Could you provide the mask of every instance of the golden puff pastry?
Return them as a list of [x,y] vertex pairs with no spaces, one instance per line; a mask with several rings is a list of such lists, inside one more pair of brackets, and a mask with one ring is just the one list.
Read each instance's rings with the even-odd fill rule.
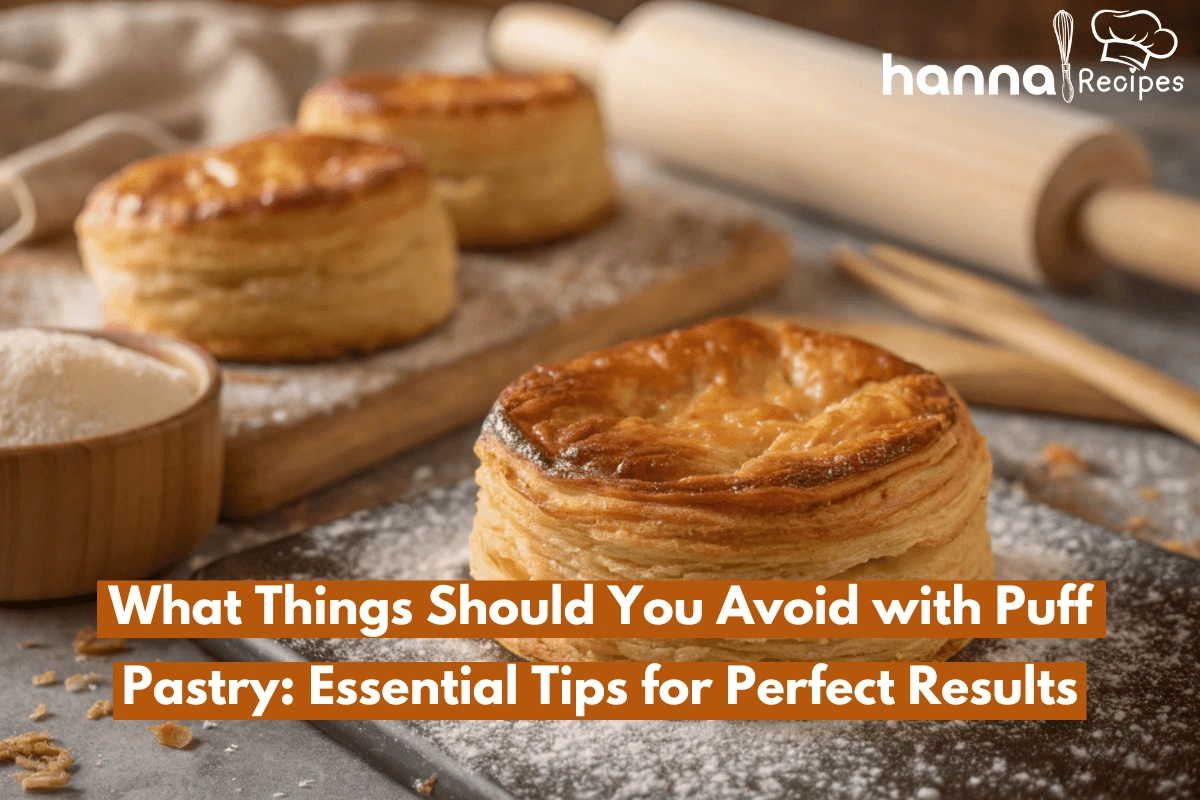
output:
[[283,129],[226,147],[185,152],[137,162],[95,188],[76,224],[82,260],[103,293],[106,325],[192,340],[225,360],[265,362],[311,360],[373,350],[418,336],[446,318],[456,301],[456,255],[451,222],[432,192],[429,174],[414,151],[399,146]]
[[459,243],[465,247],[510,247],[536,244],[588,229],[614,210],[614,193],[606,158],[604,137],[595,100],[589,89],[568,73],[459,75],[424,73],[387,74],[362,72],[327,81],[311,89],[302,100],[297,124],[304,129],[373,139],[415,142],[435,177],[436,190],[453,217]]
[[[859,340],[784,324],[729,318],[534,369],[506,388],[494,406],[477,443],[479,499],[470,542],[471,573],[477,579],[559,580],[984,579],[993,577],[991,545],[985,522],[992,462],[962,400],[935,375]],[[657,639],[543,639],[501,640],[518,655],[545,660],[723,660],[926,660],[947,658],[966,644],[966,640],[928,639],[767,640]]]

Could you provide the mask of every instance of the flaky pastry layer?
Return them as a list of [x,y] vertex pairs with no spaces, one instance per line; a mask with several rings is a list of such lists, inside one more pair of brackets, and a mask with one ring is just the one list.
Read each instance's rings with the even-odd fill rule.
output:
[[[992,555],[986,527],[986,501],[992,468],[988,453],[960,398],[933,375],[864,342],[786,325],[727,319],[532,370],[501,394],[477,443],[479,498],[471,540],[471,574],[478,579],[599,580],[718,579],[978,579],[992,577]],[[519,655],[542,659],[727,660],[878,660],[946,657],[964,643],[947,640],[643,640],[539,639],[502,642]]]
[[456,300],[454,237],[450,220],[431,190],[429,175],[413,152],[388,145],[283,130],[225,148],[184,153],[137,164],[98,187],[77,223],[81,258],[103,293],[106,323],[112,327],[170,335],[196,342],[223,359],[247,361],[302,361],[368,351],[412,338],[436,325],[450,313]]
[[434,175],[436,192],[452,214],[460,245],[471,247],[507,247],[535,244],[584,230],[610,215],[615,204],[599,113],[592,92],[567,73],[454,75],[417,72],[398,74],[361,72],[330,80],[311,89],[302,100],[297,124],[304,129],[381,140],[415,143]]

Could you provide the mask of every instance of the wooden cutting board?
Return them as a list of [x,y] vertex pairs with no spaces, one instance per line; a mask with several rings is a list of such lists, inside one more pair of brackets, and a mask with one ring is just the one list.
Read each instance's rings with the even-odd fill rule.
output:
[[[546,247],[500,253],[464,253],[460,262],[461,302],[448,322],[423,339],[367,357],[299,366],[225,365],[222,410],[227,441],[223,512],[232,517],[253,516],[380,462],[404,450],[484,416],[503,386],[536,363],[565,358],[746,305],[776,289],[786,274],[789,258],[785,238],[762,224],[746,207],[709,192],[628,186],[620,215],[595,232]],[[0,326],[27,325],[91,328],[101,325],[98,293],[79,267],[71,242],[7,255],[0,259]]]

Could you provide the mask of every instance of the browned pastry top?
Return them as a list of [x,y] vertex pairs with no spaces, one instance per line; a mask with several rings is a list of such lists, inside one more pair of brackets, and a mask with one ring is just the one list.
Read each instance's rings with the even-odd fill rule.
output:
[[573,360],[534,368],[505,389],[492,410],[484,431],[552,477],[623,487],[636,492],[726,492],[765,487],[813,487],[880,467],[927,447],[955,424],[958,410],[955,398],[937,376],[863,341],[783,323],[765,324],[742,318],[727,318],[685,330],[639,340]]
[[81,228],[103,225],[183,225],[248,213],[262,215],[298,208],[340,203],[381,189],[391,189],[407,181],[415,187],[414,202],[428,193],[428,175],[416,152],[397,144],[388,144],[282,129],[248,139],[229,146],[194,150],[161,156],[133,164],[97,186],[90,195],[78,222]]
[[569,72],[528,73],[489,72],[475,75],[423,72],[389,73],[364,71],[346,75],[323,82],[309,91],[304,99],[306,103],[320,102],[323,97],[335,101],[342,113],[405,116],[417,114],[475,114],[498,110],[522,110],[539,105],[549,105],[580,98],[590,98],[590,90]]

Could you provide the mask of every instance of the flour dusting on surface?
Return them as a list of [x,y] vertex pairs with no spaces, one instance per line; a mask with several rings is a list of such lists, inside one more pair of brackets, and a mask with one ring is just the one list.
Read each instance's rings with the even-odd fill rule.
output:
[[[752,798],[829,797],[838,798],[1071,797],[1105,788],[1115,796],[1142,796],[1146,786],[1165,797],[1190,795],[1196,788],[1198,745],[1189,731],[1200,710],[1196,686],[1197,625],[1200,618],[1200,569],[1195,564],[1030,501],[1024,490],[998,479],[988,502],[998,577],[1010,579],[1106,578],[1110,583],[1107,640],[977,640],[960,655],[960,660],[1089,662],[1089,724],[1062,722],[908,722],[430,721],[377,723],[383,731],[415,730],[456,760],[522,798]],[[388,506],[366,511],[212,566],[204,577],[465,579],[476,486],[465,479]],[[491,640],[294,640],[288,644],[309,661],[438,661],[511,660],[511,656]]]

